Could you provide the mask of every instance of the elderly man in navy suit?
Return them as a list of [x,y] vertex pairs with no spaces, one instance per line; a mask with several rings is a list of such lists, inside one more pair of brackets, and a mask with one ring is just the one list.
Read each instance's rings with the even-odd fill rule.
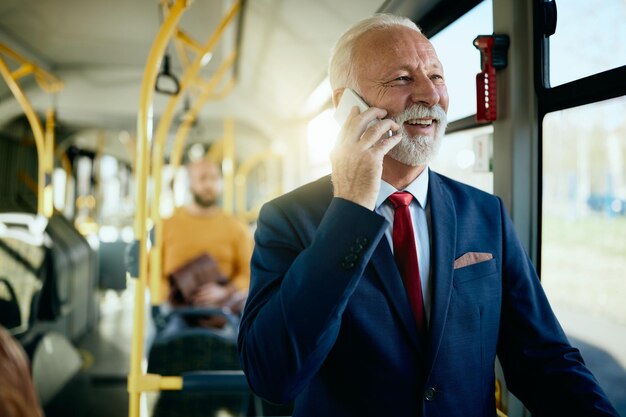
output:
[[331,157],[332,175],[302,187],[263,206],[259,219],[252,265],[251,290],[240,328],[239,353],[252,390],[265,399],[281,403],[295,401],[294,416],[330,417],[367,416],[413,417],[496,416],[494,362],[498,355],[509,387],[536,416],[618,416],[576,349],[570,345],[550,307],[534,269],[517,236],[501,199],[430,171],[426,165],[438,147],[445,131],[448,100],[443,68],[432,45],[409,19],[381,14],[355,24],[338,40],[329,66],[335,106],[349,87],[371,107],[362,112],[354,107],[342,129]]

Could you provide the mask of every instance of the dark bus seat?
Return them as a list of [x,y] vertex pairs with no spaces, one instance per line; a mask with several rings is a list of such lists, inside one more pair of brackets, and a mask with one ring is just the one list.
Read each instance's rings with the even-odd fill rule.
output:
[[[236,342],[238,319],[222,309],[178,308],[159,318],[164,322],[164,329],[157,333],[148,355],[148,372],[169,376],[176,376],[195,371],[240,371],[241,369],[237,353]],[[246,416],[252,398],[249,389],[241,390],[228,389],[233,379],[225,374],[220,389],[220,375],[211,376],[213,383],[207,390],[192,389],[199,384],[189,384],[180,391],[162,391],[155,406],[153,417],[194,416],[212,416],[223,410],[235,416]],[[205,327],[186,327],[176,332],[168,331],[168,324],[175,320],[208,315],[219,315],[226,318],[227,323],[224,329],[213,329]]]

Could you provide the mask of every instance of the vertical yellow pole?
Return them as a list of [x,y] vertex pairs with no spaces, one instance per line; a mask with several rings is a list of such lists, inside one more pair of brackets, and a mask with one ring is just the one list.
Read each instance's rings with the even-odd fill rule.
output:
[[147,60],[143,78],[140,96],[137,127],[136,180],[137,197],[135,223],[135,234],[139,244],[139,276],[136,281],[135,292],[135,300],[133,316],[133,332],[130,369],[128,380],[129,402],[129,417],[138,417],[142,385],[143,372],[141,367],[143,358],[145,294],[147,279],[147,252],[146,248],[147,228],[146,221],[148,217],[147,202],[147,182],[149,169],[150,141],[148,124],[151,120],[153,91],[161,59],[169,40],[172,36],[181,17],[188,4],[188,0],[176,0],[157,35]]
[[222,170],[224,182],[223,205],[223,210],[229,213],[234,213],[234,156],[235,150],[234,127],[234,122],[232,118],[226,118],[224,121],[224,142],[222,166]]
[[43,214],[48,218],[52,217],[54,208],[53,201],[53,197],[52,176],[54,168],[54,156],[55,138],[54,134],[55,124],[55,115],[53,109],[48,109],[46,113],[46,124],[44,148],[44,158],[43,162],[44,176],[43,203]]
[[229,69],[234,65],[237,54],[233,51],[220,65],[208,82],[201,87],[203,91],[193,104],[193,105],[186,113],[184,118],[178,129],[174,139],[170,161],[171,164],[181,160],[185,142],[192,125],[201,109],[204,104],[210,99],[215,88]]
[[[151,298],[151,304],[154,306],[159,305],[162,301],[163,295],[162,282],[161,278],[163,274],[162,268],[163,240],[163,221],[159,213],[157,213],[152,215],[153,227],[153,237],[154,239],[153,246],[150,252],[150,276],[149,287]],[[161,185],[159,180],[159,188],[157,191],[155,183],[154,193],[161,193]],[[157,200],[160,204],[160,199]]]

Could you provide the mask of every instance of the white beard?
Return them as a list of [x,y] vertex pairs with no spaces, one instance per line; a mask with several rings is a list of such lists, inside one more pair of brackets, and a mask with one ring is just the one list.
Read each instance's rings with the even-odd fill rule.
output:
[[[399,133],[402,138],[398,144],[388,152],[388,156],[397,161],[410,166],[419,166],[428,163],[440,148],[447,124],[447,118],[444,110],[438,104],[432,108],[417,104],[407,109],[393,119],[400,125]],[[435,135],[432,137],[427,135],[411,137],[407,134],[404,128],[404,122],[415,118],[431,118],[436,119],[436,124]]]

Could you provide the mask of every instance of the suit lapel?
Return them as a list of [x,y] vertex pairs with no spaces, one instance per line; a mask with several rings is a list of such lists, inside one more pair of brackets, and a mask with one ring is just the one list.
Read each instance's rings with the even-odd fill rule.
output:
[[[431,276],[433,292],[431,304],[431,313],[429,325],[427,370],[429,374],[435,361],[441,341],[449,307],[452,288],[453,265],[455,253],[457,232],[455,205],[436,172],[430,171],[428,202],[431,213]],[[409,338],[419,353],[424,352],[425,347],[418,333],[417,328],[400,274],[395,263],[390,247],[386,238],[382,236],[370,260],[380,280],[390,302],[397,314]],[[332,188],[329,177],[321,180],[323,187],[329,190],[329,201],[332,197]]]
[[[387,295],[389,302],[393,307],[399,317],[402,324],[407,334],[419,353],[423,352],[425,349],[418,333],[417,328],[403,282],[387,240],[384,235],[382,236],[370,260]],[[332,197],[332,187],[330,176],[320,180],[323,187],[327,187],[328,193],[328,203],[325,198],[319,200],[320,204],[325,207],[321,214],[322,216]]]
[[399,272],[387,240],[383,235],[371,259],[371,262],[376,271],[389,300],[399,317],[409,337],[419,352],[424,350],[418,334],[416,323],[411,310],[409,301]]
[[449,307],[452,288],[453,265],[455,253],[457,229],[455,208],[450,195],[441,182],[439,176],[431,171],[429,185],[429,201],[431,212],[432,233],[431,240],[431,255],[432,263],[431,278],[433,286],[429,332],[428,359],[427,368],[429,375],[435,361],[441,341]]

